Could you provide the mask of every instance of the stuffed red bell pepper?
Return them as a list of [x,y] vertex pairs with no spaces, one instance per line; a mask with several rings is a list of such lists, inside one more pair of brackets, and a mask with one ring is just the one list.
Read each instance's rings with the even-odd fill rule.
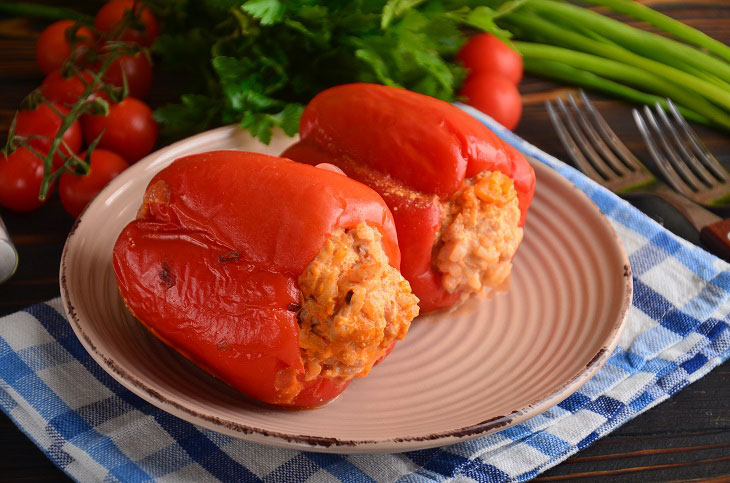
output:
[[418,311],[417,300],[398,271],[400,257],[393,220],[385,203],[373,190],[341,174],[274,157],[234,151],[221,151],[182,157],[156,175],[149,184],[137,217],[121,232],[114,249],[113,262],[120,292],[128,308],[153,334],[210,373],[249,396],[268,403],[292,406],[315,406],[336,397],[354,377],[362,377],[401,340]]
[[301,140],[281,155],[306,164],[330,163],[339,167],[349,176],[370,186],[382,196],[393,213],[402,255],[401,271],[420,300],[421,312],[452,306],[473,294],[503,287],[511,271],[512,259],[523,236],[523,226],[535,185],[534,171],[524,157],[475,119],[451,104],[401,89],[369,84],[351,84],[331,88],[317,95],[304,110],[300,125]]

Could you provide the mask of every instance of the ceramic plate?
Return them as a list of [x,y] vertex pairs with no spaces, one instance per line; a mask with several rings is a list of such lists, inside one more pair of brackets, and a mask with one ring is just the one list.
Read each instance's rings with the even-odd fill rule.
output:
[[119,232],[135,215],[148,181],[158,171],[180,156],[217,149],[236,149],[278,154],[293,140],[279,135],[266,147],[234,127],[224,127],[194,136],[150,155],[117,177],[87,208],[68,237],[61,262],[60,281],[64,307],[78,337],[94,359],[119,382],[149,402],[189,422],[244,439],[277,446],[328,452],[396,452],[444,445],[503,429],[544,411],[570,395],[598,370],[616,344],[631,301],[632,287],[628,259],[611,226],[587,198],[559,175],[539,163],[534,163],[538,182],[522,245],[517,254],[509,291],[490,299],[471,300],[454,312],[416,318],[404,342],[366,378],[354,381],[338,399],[317,410],[283,410],[257,405],[201,370],[153,337],[125,309],[118,293],[112,266],[112,249]]

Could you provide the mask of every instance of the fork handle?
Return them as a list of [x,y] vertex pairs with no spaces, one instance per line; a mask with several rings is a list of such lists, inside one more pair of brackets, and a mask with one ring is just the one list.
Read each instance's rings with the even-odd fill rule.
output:
[[700,239],[711,251],[730,263],[730,217],[716,222],[702,228],[700,232]]

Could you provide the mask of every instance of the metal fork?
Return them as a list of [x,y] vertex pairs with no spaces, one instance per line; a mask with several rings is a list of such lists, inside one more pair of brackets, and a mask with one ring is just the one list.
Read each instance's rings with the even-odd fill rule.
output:
[[633,116],[651,155],[663,177],[671,187],[696,203],[709,207],[716,207],[730,204],[730,174],[717,160],[689,126],[670,99],[666,99],[670,114],[669,116],[659,104],[655,104],[656,117],[648,106],[642,107],[643,114],[637,109],[633,109]]
[[667,202],[688,220],[700,233],[700,238],[707,248],[717,255],[730,261],[730,239],[727,234],[730,230],[730,219],[724,220],[696,203],[678,194],[657,179],[629,150],[620,140],[582,90],[578,92],[583,103],[579,105],[574,96],[569,94],[566,102],[559,97],[555,102],[556,108],[550,101],[546,101],[546,107],[551,121],[562,143],[572,158],[577,168],[595,181],[620,195],[635,194],[650,194]]

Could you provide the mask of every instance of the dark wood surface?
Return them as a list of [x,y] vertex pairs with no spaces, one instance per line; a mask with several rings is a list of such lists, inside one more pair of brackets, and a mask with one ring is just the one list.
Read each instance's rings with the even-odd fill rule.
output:
[[[642,415],[563,463],[539,476],[535,481],[581,480],[586,481],[730,481],[730,363],[726,363],[664,403]],[[59,296],[57,276],[60,256],[64,241],[73,221],[63,210],[55,196],[42,210],[29,214],[16,214],[0,209],[1,214],[20,253],[20,266],[16,275],[0,287],[0,315],[11,313],[28,305]],[[4,133],[21,99],[42,81],[42,74],[34,62],[34,40],[46,21],[0,18],[0,132]],[[56,481],[67,479],[4,414],[0,419],[0,481]],[[516,132],[525,139],[561,159],[567,158],[548,122],[543,102],[564,92],[566,88],[528,77],[521,86],[525,104],[523,118]],[[683,1],[666,0],[646,2],[726,43],[730,43],[730,2],[725,0]],[[646,159],[647,153],[630,118],[630,106],[595,95],[598,106],[621,137],[640,158]],[[699,128],[702,138],[726,166],[730,165],[730,135]],[[169,96],[168,80],[158,74],[150,99],[153,107]],[[93,15],[95,3],[86,1],[81,9]],[[687,238],[696,237],[696,233],[688,233]],[[67,7],[71,2],[57,2]]]

